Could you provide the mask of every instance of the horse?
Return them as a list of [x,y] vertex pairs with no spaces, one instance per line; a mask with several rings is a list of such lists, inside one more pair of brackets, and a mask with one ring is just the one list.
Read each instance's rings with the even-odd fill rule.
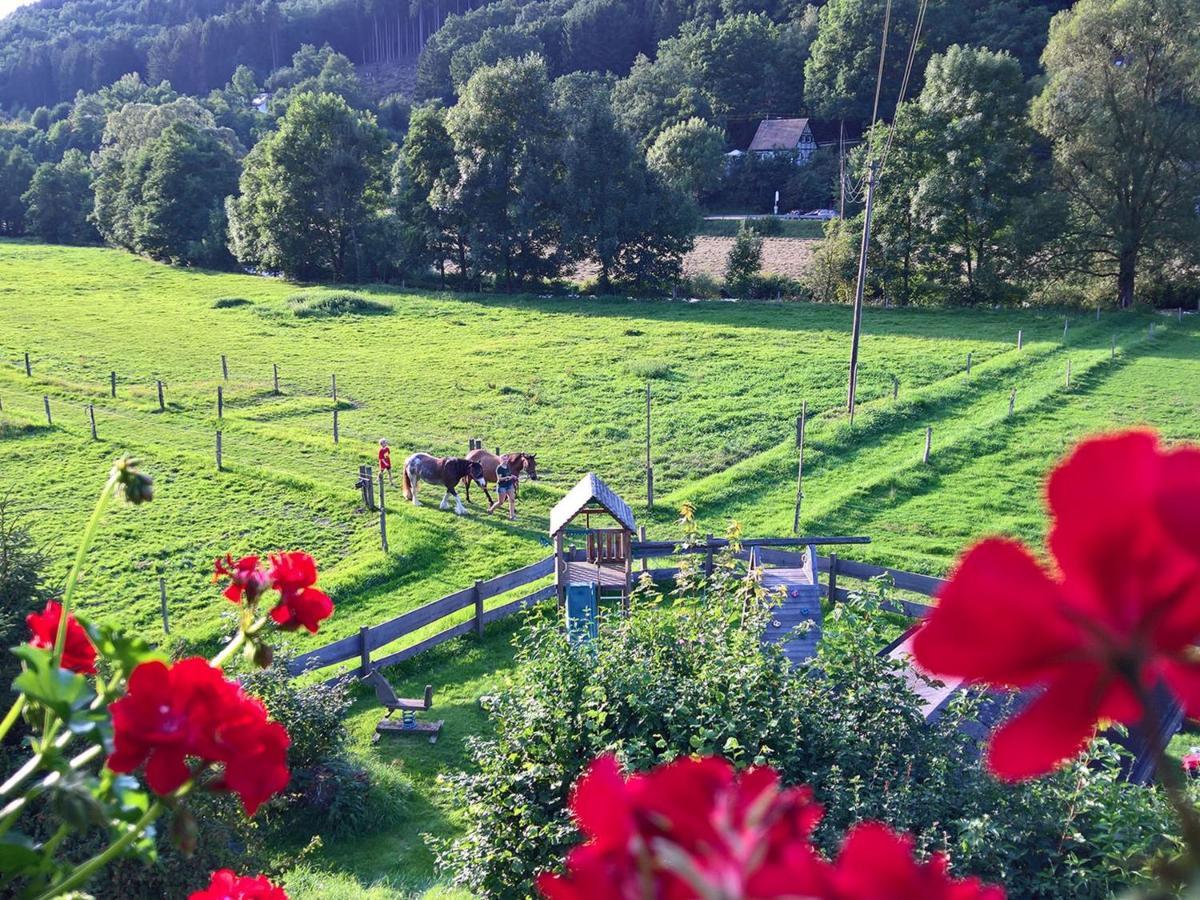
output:
[[403,491],[405,499],[412,501],[414,505],[421,505],[417,495],[419,483],[443,484],[445,491],[439,509],[448,510],[449,498],[454,497],[456,515],[466,515],[466,509],[457,493],[456,488],[460,482],[467,483],[474,481],[481,487],[485,486],[483,467],[479,462],[459,457],[440,458],[424,453],[415,453],[406,459],[403,471]]
[[[480,484],[485,492],[489,507],[493,502],[486,482],[497,483],[496,470],[501,461],[505,462],[513,475],[519,476],[523,471],[527,471],[530,479],[536,481],[538,477],[536,467],[536,454],[524,453],[511,453],[498,456],[482,449],[478,449],[468,452],[466,459],[481,463],[483,470],[484,482]],[[463,483],[466,488],[466,500],[470,503],[470,482],[464,478]]]

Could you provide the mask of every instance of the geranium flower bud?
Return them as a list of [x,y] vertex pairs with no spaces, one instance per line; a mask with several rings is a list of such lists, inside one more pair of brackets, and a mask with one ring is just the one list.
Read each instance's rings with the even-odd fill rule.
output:
[[118,491],[127,502],[135,505],[151,501],[153,497],[153,481],[152,477],[140,471],[138,459],[127,456],[123,456],[114,463],[114,472],[117,477]]

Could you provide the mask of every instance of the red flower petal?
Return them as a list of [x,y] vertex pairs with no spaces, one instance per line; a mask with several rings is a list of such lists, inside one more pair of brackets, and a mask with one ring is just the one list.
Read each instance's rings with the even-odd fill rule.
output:
[[594,760],[576,784],[570,802],[570,808],[581,830],[598,848],[623,846],[633,834],[634,822],[627,795],[625,782],[614,754],[603,754]]
[[995,537],[981,542],[968,551],[939,595],[937,603],[913,638],[913,654],[920,666],[932,674],[954,675],[1004,685],[1025,686],[1041,679],[1079,646],[1079,630],[1056,614],[1063,603],[1062,593],[1021,544]]
[[171,794],[187,781],[191,774],[186,764],[183,750],[178,747],[157,748],[150,756],[146,768],[146,780],[150,788],[159,795]]
[[1163,460],[1162,480],[1155,498],[1156,509],[1162,520],[1166,531],[1178,544],[1195,558],[1200,561],[1200,448],[1188,447],[1166,454]]
[[1046,690],[992,734],[987,759],[990,770],[1000,778],[1011,781],[1022,780],[1046,774],[1081,752],[1094,733],[1104,699],[1098,671],[1089,678],[1076,673],[1052,682]]

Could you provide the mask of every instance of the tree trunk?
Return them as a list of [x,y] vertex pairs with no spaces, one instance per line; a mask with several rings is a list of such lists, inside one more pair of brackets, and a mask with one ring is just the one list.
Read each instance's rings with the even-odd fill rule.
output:
[[1133,304],[1134,298],[1137,256],[1137,250],[1133,248],[1122,248],[1119,259],[1117,282],[1118,306],[1123,309],[1130,308]]

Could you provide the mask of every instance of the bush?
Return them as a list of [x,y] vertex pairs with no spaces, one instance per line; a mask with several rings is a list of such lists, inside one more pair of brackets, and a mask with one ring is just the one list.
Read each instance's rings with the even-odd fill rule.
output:
[[237,297],[223,297],[215,300],[212,304],[212,308],[217,309],[224,309],[252,305],[251,301],[245,298]]
[[638,596],[629,617],[603,618],[597,639],[586,646],[570,646],[555,623],[533,614],[517,641],[518,667],[510,687],[492,708],[496,737],[470,745],[477,772],[454,776],[449,783],[467,820],[464,836],[437,846],[439,861],[460,885],[485,898],[526,894],[536,873],[557,866],[576,836],[565,807],[570,787],[590,760],[601,751],[615,751],[627,769],[642,770],[684,754],[721,754],[739,766],[768,763],[779,769],[788,783],[810,783],[828,812],[815,838],[826,852],[850,823],[872,817],[914,834],[920,851],[945,850],[956,868],[1006,885],[1011,897],[1100,897],[1141,881],[1142,851],[1160,845],[1170,817],[1159,792],[1123,783],[1116,752],[1101,742],[1088,759],[1035,783],[1008,787],[989,777],[965,728],[978,718],[980,700],[961,696],[933,725],[924,722],[917,699],[880,650],[904,623],[883,610],[888,584],[874,584],[829,614],[819,654],[807,667],[792,672],[776,647],[761,646],[763,596],[727,556],[707,584],[686,569],[672,609]]
[[296,317],[327,317],[349,315],[371,315],[386,314],[392,311],[392,304],[349,291],[306,291],[291,295],[286,302]]
[[726,283],[731,293],[744,296],[748,294],[761,268],[763,244],[763,239],[760,233],[743,224],[736,236],[728,255],[726,274]]
[[701,272],[683,279],[680,286],[680,292],[682,296],[694,298],[707,299],[719,298],[722,293],[721,282],[712,275]]
[[645,359],[643,360],[631,360],[627,362],[625,367],[630,374],[642,379],[664,378],[672,372],[672,364],[666,359]]

